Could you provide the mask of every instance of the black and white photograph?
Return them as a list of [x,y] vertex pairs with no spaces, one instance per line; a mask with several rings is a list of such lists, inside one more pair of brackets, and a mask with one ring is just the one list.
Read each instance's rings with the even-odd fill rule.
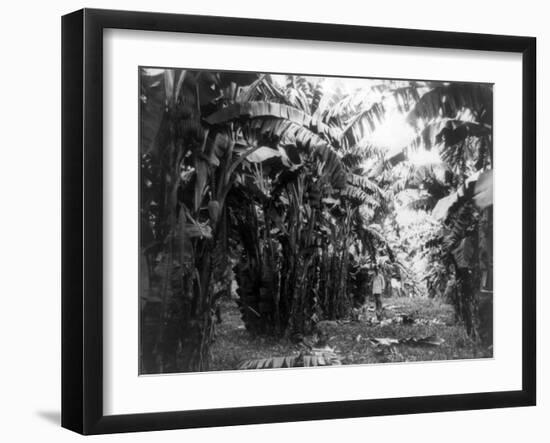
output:
[[219,71],[164,67],[139,67],[140,243],[139,274],[140,337],[139,374],[295,368],[493,358],[493,84],[437,80],[332,77],[273,73]]
[[550,367],[550,322],[545,321],[550,283],[545,270],[550,267],[550,155],[544,155],[544,124],[550,116],[550,29],[543,2],[524,0],[518,8],[507,2],[462,1],[456,5],[429,0],[378,2],[225,1],[187,2],[131,0],[30,2],[6,2],[2,29],[3,216],[2,223],[2,356],[0,441],[73,443],[91,435],[95,441],[235,443],[332,442],[347,439],[408,443],[540,442],[548,432],[550,385],[544,378]]

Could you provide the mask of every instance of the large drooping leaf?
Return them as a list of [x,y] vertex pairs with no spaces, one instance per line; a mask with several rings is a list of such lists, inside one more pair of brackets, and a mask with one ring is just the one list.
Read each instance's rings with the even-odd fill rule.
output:
[[[491,134],[491,126],[472,122],[456,120],[448,120],[443,128],[437,134],[434,139],[429,140],[428,143],[437,144],[443,143],[446,147],[455,145],[462,142],[469,137],[479,137],[489,135]],[[429,148],[431,145],[427,145]]]
[[474,193],[474,200],[476,204],[480,209],[484,209],[489,206],[493,205],[493,171],[489,170],[481,174],[475,184]]
[[258,359],[247,360],[239,364],[238,369],[242,370],[253,369],[283,368],[302,367],[328,366],[341,365],[341,361],[339,356],[334,349],[327,346],[323,348],[313,348],[295,355],[275,357],[270,357]]
[[314,119],[308,114],[302,110],[295,107],[280,103],[261,101],[253,101],[251,102],[235,103],[219,110],[208,116],[205,120],[208,124],[214,125],[226,123],[235,120],[251,119],[265,117],[288,120],[296,124],[304,127],[318,134],[326,134],[331,141],[335,141],[340,138],[340,134],[337,129],[324,124],[319,120]]
[[311,111],[314,116],[315,114],[319,108],[320,105],[323,98],[324,92],[324,84],[323,80],[321,80],[317,82],[312,91],[311,104]]
[[252,369],[285,368],[290,368],[296,366],[297,355],[293,356],[270,357],[261,359],[246,360],[238,365],[237,369],[241,370]]
[[458,187],[456,191],[440,199],[436,204],[432,211],[432,216],[437,220],[444,221],[453,215],[453,211],[457,208],[460,210],[463,206],[468,206],[471,201],[475,202],[479,209],[483,209],[493,204],[493,183],[492,179],[493,175],[492,169],[484,172],[478,171],[467,178],[463,184]]
[[429,336],[421,337],[408,337],[399,339],[383,337],[384,338],[369,338],[369,341],[376,347],[391,347],[395,345],[402,344],[413,346],[439,346],[443,344],[445,340],[434,335]]
[[247,161],[254,163],[260,163],[274,157],[281,157],[281,152],[275,149],[270,148],[266,146],[262,146],[264,147],[260,147],[246,157]]
[[420,100],[420,94],[423,89],[426,88],[426,85],[420,85],[415,82],[404,86],[400,86],[393,88],[388,92],[393,96],[398,109],[401,113],[409,112],[411,108]]
[[347,178],[348,183],[369,193],[375,195],[379,198],[385,198],[385,194],[379,186],[372,180],[365,176],[355,175],[357,174],[348,173]]
[[303,126],[309,127],[311,121],[311,117],[303,111],[291,106],[286,105],[279,103],[258,101],[253,102],[235,103],[219,110],[205,118],[206,123],[213,125],[225,123],[233,120],[245,118],[272,117],[286,119]]
[[395,165],[407,158],[410,150],[415,150],[420,147],[429,150],[440,145],[442,149],[456,146],[464,142],[471,137],[486,137],[491,135],[492,129],[490,125],[477,123],[472,121],[465,121],[443,118],[431,122],[427,124],[421,129],[416,137],[409,145],[391,152],[387,157],[387,161]]
[[291,88],[286,89],[286,99],[292,106],[301,110],[309,114],[310,108],[308,97],[299,89]]
[[416,104],[408,116],[408,120],[411,125],[417,126],[423,122],[427,123],[438,118],[457,118],[458,114],[467,110],[473,114],[476,121],[482,123],[486,122],[491,124],[493,111],[493,99],[492,86],[485,84],[461,83],[452,83],[436,87],[425,93]]
[[345,188],[340,191],[340,196],[350,201],[356,205],[368,205],[372,207],[376,208],[380,206],[380,201],[376,198],[371,195],[367,194],[366,192],[359,188],[348,184]]
[[342,163],[351,171],[355,170],[361,167],[361,166],[364,162],[364,158],[363,155],[351,153],[345,153],[341,158]]
[[481,137],[489,135],[492,129],[493,111],[493,97],[492,86],[485,84],[461,83],[452,83],[433,87],[421,96],[406,118],[409,124],[417,129],[418,135],[410,144],[399,149],[393,150],[385,159],[394,165],[406,159],[408,150],[423,146],[427,149],[439,144],[443,144],[448,147],[456,145],[469,137]]
[[347,146],[353,147],[363,140],[369,135],[373,134],[378,124],[382,122],[384,114],[384,106],[379,102],[373,104],[365,110],[355,116],[348,124],[341,136],[342,142],[346,142]]
[[184,229],[186,234],[189,238],[205,238],[209,239],[212,238],[212,231],[211,227],[207,224],[203,223],[204,224],[196,223],[189,223],[184,225],[182,229]]
[[[326,141],[310,130],[287,119],[275,118],[256,118],[246,122],[246,133],[258,139],[258,134],[269,139],[283,146],[295,146],[298,150],[311,158],[321,162],[324,166],[323,170],[333,187],[338,189],[344,187],[346,183],[346,173],[338,155]],[[292,152],[287,151],[288,156],[292,159]]]
[[424,147],[425,149],[429,150],[438,145],[450,146],[455,145],[463,141],[469,137],[477,137],[486,136],[491,134],[491,125],[478,123],[474,121],[468,121],[446,118],[441,118],[427,123],[420,131],[417,136],[410,144],[410,148]]
[[452,181],[452,174],[447,166],[443,163],[427,163],[420,166],[410,162],[403,162],[393,169],[391,189],[396,193],[413,189],[425,192],[437,199],[447,195],[450,187],[448,182]]
[[389,244],[388,240],[387,239],[384,235],[384,233],[381,226],[377,224],[372,223],[362,228],[370,235],[378,241],[384,244]]
[[451,207],[458,201],[458,193],[455,192],[439,200],[436,204],[432,211],[432,217],[437,220],[445,220]]

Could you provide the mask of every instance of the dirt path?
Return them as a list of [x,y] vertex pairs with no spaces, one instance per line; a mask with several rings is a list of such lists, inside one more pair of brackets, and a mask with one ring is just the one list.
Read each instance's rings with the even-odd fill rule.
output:
[[[332,322],[327,326],[327,343],[340,357],[342,364],[360,364],[481,358],[492,357],[492,349],[475,346],[467,336],[462,325],[454,324],[452,307],[437,300],[421,298],[385,298],[383,302],[385,307],[384,320],[378,324],[374,318],[374,305],[369,305],[358,321]],[[299,353],[301,347],[287,340],[268,337],[254,337],[246,330],[235,302],[228,300],[221,305],[223,322],[217,326],[215,343],[212,348],[213,361],[211,371],[236,369],[241,362],[246,360],[293,355]],[[440,345],[393,344],[388,347],[376,343],[375,338],[402,339],[428,337],[436,337],[443,340]],[[403,315],[410,324],[402,324]],[[314,342],[316,337],[306,337]]]

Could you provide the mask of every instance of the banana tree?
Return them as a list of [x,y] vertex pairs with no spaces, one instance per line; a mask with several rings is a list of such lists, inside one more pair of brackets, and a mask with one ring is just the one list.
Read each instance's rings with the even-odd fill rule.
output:
[[[142,337],[143,372],[193,371],[208,369],[210,345],[214,327],[213,315],[220,296],[219,288],[230,285],[230,254],[234,259],[240,304],[246,326],[254,332],[284,334],[305,333],[321,316],[334,317],[345,315],[350,306],[348,286],[351,247],[365,224],[357,222],[366,211],[373,217],[383,209],[385,197],[377,183],[364,177],[361,162],[374,151],[361,143],[375,120],[381,119],[383,107],[360,101],[352,106],[347,97],[331,102],[322,95],[322,85],[296,76],[284,93],[269,76],[260,75],[169,70],[143,70],[141,74],[142,233],[141,242],[149,273],[142,317],[150,331]],[[328,103],[339,108],[339,112],[328,109]]]
[[[334,123],[338,114],[324,112],[320,84],[296,76],[288,77],[285,94],[264,77],[259,81],[269,92],[272,101],[258,101],[258,95],[249,95],[252,101],[238,100],[209,116],[206,120],[211,125],[236,129],[242,134],[244,144],[262,145],[264,156],[253,159],[255,166],[242,176],[242,190],[238,199],[246,202],[240,215],[235,211],[236,230],[245,246],[240,261],[236,264],[241,308],[246,326],[255,332],[276,331],[280,333],[304,332],[322,315],[332,318],[345,315],[350,306],[347,284],[350,246],[356,236],[352,229],[358,225],[351,222],[359,215],[358,208],[369,206],[372,212],[381,207],[384,194],[374,182],[362,176],[360,164],[370,153],[369,149],[349,148],[354,126],[362,124],[369,114],[361,111],[361,118],[354,118],[348,125],[349,135],[345,138]],[[246,192],[253,197],[247,199]]]
[[241,241],[245,247],[242,258],[237,264],[236,274],[238,278],[241,309],[247,326],[256,332],[274,331],[278,334],[307,329],[317,278],[311,278],[316,272],[317,260],[319,208],[321,196],[329,194],[346,185],[346,176],[339,158],[328,143],[313,131],[310,119],[306,114],[288,105],[263,102],[252,102],[223,109],[206,120],[219,127],[239,127],[243,145],[262,145],[261,154],[248,159],[249,169],[241,177],[242,194],[248,193],[239,216],[237,207],[232,209]]
[[[492,266],[492,198],[481,205],[475,203],[473,190],[479,176],[492,176],[493,151],[492,142],[493,98],[491,86],[482,84],[468,84],[454,83],[433,86],[418,99],[408,116],[408,121],[417,130],[417,136],[413,143],[386,160],[393,165],[407,163],[408,153],[421,146],[425,149],[438,149],[446,173],[435,180],[423,180],[424,187],[423,202],[417,201],[415,205],[423,204],[425,209],[433,209],[434,214],[445,214],[440,219],[445,223],[429,242],[427,248],[432,270],[427,276],[428,285],[433,288],[452,286],[448,291],[458,295],[451,297],[455,307],[457,318],[464,323],[468,333],[475,338],[479,335],[479,318],[476,308],[481,289],[491,286],[489,273]],[[463,260],[464,252],[470,248],[477,260]]]
[[[144,328],[143,342],[149,342],[142,349],[143,372],[197,371],[207,369],[209,364],[209,350],[213,329],[213,314],[217,301],[214,285],[224,277],[227,266],[227,217],[226,198],[237,178],[243,163],[258,147],[252,147],[243,153],[234,150],[237,139],[232,131],[213,130],[203,122],[203,114],[211,110],[223,96],[224,89],[242,87],[235,82],[253,83],[255,78],[198,72],[167,69],[160,72],[143,70],[141,74],[141,105],[142,203],[142,250],[147,256],[150,286],[146,295],[142,319],[150,328]],[[159,308],[152,310],[146,307],[158,303]],[[146,315],[153,311],[156,318]]]

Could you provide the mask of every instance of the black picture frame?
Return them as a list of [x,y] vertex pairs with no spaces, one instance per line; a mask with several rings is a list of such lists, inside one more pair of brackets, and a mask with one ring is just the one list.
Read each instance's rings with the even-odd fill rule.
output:
[[[535,405],[536,399],[536,102],[536,38],[525,37],[401,29],[204,16],[84,9],[62,17],[62,345],[62,426],[83,434],[93,434],[296,421],[524,406]],[[522,389],[515,391],[477,393],[265,406],[104,416],[103,409],[102,277],[103,255],[102,199],[103,75],[103,30],[108,28],[310,40],[509,52],[522,54],[523,74],[523,147],[523,188],[522,377]]]

